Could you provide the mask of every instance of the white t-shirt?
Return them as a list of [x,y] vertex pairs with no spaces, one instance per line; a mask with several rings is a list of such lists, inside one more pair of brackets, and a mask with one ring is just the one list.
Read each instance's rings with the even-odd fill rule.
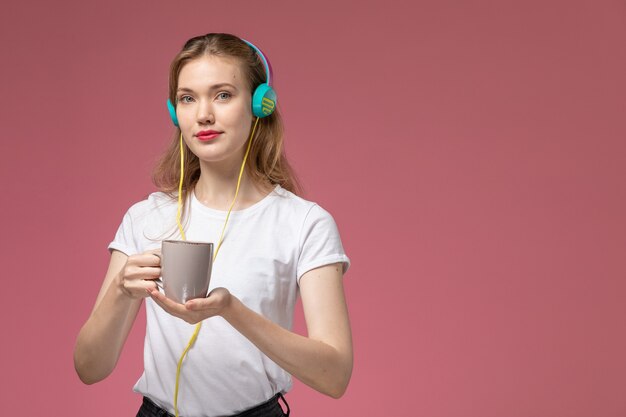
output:
[[[328,264],[340,262],[346,272],[350,262],[344,252],[337,227],[331,215],[317,204],[307,201],[277,185],[264,199],[245,209],[231,213],[221,248],[213,266],[210,288],[225,287],[248,307],[287,329],[291,329],[299,279],[307,271]],[[190,417],[231,415],[266,401],[278,392],[287,392],[291,387],[291,376],[273,362],[221,317],[212,317],[203,322],[198,338],[184,360],[181,372],[178,405],[180,415]],[[149,298],[146,298],[147,326],[144,348],[144,372],[133,389],[172,413],[177,362],[196,327],[168,314]],[[160,248],[160,240],[181,238],[176,224],[177,202],[158,191],[130,208],[109,247],[129,255]],[[185,230],[187,240],[217,243],[227,213],[206,207],[191,192]]]

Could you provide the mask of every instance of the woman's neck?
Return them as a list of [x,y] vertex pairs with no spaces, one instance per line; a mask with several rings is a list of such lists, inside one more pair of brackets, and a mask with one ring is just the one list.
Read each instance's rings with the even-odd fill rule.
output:
[[[225,211],[229,209],[235,195],[240,166],[232,166],[226,169],[207,164],[201,164],[201,174],[199,179],[194,188],[194,192],[197,199],[204,205],[211,208]],[[238,195],[233,210],[241,210],[256,203],[265,197],[272,189],[271,184],[257,184],[249,177],[244,168]]]

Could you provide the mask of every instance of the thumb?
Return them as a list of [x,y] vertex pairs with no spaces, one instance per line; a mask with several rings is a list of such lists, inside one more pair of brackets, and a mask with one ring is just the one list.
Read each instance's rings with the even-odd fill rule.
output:
[[209,306],[206,305],[209,304],[208,300],[205,298],[196,298],[198,299],[193,299],[186,302],[185,305],[186,309],[192,311],[196,311],[205,309]]

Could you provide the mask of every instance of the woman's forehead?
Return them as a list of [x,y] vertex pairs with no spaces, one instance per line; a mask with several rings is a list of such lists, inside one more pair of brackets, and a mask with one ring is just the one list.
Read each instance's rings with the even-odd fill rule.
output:
[[178,83],[178,88],[193,89],[210,87],[211,85],[228,83],[233,85],[238,88],[245,89],[247,85],[243,72],[241,63],[239,59],[228,57],[223,57],[212,55],[203,55],[203,56],[193,59],[184,64],[179,74]]

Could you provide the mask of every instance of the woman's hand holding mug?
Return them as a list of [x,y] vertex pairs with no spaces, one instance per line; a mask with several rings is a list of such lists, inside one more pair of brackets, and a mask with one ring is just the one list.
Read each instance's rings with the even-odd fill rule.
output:
[[161,267],[160,250],[151,250],[138,254],[129,256],[126,263],[118,275],[118,283],[119,287],[124,294],[135,299],[148,297],[149,294],[147,290],[156,289],[158,284],[161,273]]

